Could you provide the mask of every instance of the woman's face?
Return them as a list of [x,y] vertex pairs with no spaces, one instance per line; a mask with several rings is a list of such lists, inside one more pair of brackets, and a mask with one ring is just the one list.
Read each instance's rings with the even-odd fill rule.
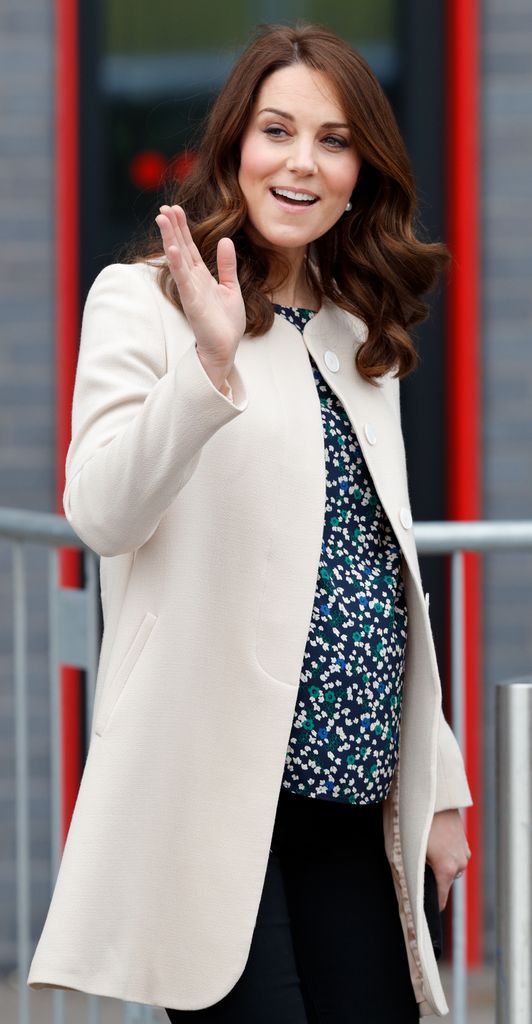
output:
[[242,138],[239,183],[246,200],[249,222],[261,238],[275,248],[299,250],[326,233],[341,217],[355,185],[361,164],[344,111],[339,104],[334,88],[326,76],[298,63],[275,71],[263,82],[255,101],[248,125]]

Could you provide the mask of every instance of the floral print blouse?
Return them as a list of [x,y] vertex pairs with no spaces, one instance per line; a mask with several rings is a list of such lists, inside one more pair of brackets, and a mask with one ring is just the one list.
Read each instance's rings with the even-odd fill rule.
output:
[[[386,798],[397,762],[407,629],[407,609],[401,569],[401,550],[388,518],[380,502],[348,415],[309,354],[320,401],[325,444],[326,490],[325,518],[316,589],[294,716],[285,761],[282,788],[303,796],[367,805]],[[272,306],[301,332],[313,313],[310,309]]]

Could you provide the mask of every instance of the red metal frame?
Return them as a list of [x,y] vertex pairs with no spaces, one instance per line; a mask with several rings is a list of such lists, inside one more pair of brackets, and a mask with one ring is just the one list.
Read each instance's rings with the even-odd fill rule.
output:
[[[447,411],[448,518],[458,520],[475,520],[481,518],[481,403],[480,316],[480,140],[479,136],[480,0],[447,0],[447,110],[448,190],[447,236],[453,259],[449,282],[447,334]],[[481,626],[481,569],[477,555],[466,555],[465,560],[465,625],[466,731],[465,752],[466,766],[475,804],[466,814],[467,833],[473,856],[467,872],[467,946],[469,967],[482,962],[483,913],[482,888],[482,768],[481,760],[482,710],[480,630]]]
[[[77,357],[79,326],[79,249],[78,127],[78,0],[56,0],[55,146],[56,326],[56,509],[62,513],[62,495],[64,488],[64,468],[71,427],[71,402]],[[80,723],[82,714],[80,676],[79,670],[64,666],[60,675],[62,718],[61,754],[62,758],[62,822],[63,842],[66,837],[79,785],[82,752]],[[75,549],[63,549],[60,554],[60,586],[80,586],[80,555]]]

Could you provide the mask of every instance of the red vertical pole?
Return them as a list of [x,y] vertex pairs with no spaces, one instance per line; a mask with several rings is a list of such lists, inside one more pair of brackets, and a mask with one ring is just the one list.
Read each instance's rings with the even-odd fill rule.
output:
[[[62,513],[62,495],[64,488],[64,464],[70,438],[71,402],[77,357],[79,326],[79,279],[78,110],[78,17],[77,0],[56,0],[55,129],[55,226],[56,248],[55,258],[56,356],[56,509]],[[62,667],[60,677],[62,717],[62,819],[63,841],[66,836],[79,785],[81,757],[81,704],[79,671],[70,667]],[[60,585],[75,587],[80,585],[80,555],[73,549],[63,549],[60,554]]]
[[[481,400],[480,315],[480,177],[479,87],[480,75],[480,0],[447,0],[447,95],[448,205],[447,236],[452,255],[448,297],[447,358],[448,518],[458,520],[473,520],[481,518]],[[483,915],[482,896],[482,768],[481,764],[482,706],[480,637],[481,633],[481,576],[478,555],[466,555],[465,560],[465,667],[466,689],[465,709],[466,729],[465,752],[466,765],[475,804],[466,814],[467,832],[473,855],[467,874],[467,945],[469,966],[478,965],[482,959]]]

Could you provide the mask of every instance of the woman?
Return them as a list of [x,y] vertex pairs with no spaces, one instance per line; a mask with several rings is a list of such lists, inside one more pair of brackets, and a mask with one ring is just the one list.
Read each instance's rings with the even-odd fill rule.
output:
[[54,894],[27,984],[66,987],[165,1007],[170,1020],[412,1023],[422,1015],[447,1012],[424,910],[425,861],[434,871],[440,910],[470,856],[458,809],[471,803],[460,752],[441,712],[441,689],[413,537],[399,411],[398,381],[416,364],[408,329],[427,313],[422,298],[448,257],[444,246],[423,244],[413,233],[414,192],[407,156],[386,98],[366,62],[339,38],[319,26],[266,28],[239,59],[210,115],[195,170],[156,219],[159,240],[148,245],[135,263],[107,266],[92,286],[84,312],[64,501],[66,517],[89,546],[100,553],[104,628],[89,752]]

